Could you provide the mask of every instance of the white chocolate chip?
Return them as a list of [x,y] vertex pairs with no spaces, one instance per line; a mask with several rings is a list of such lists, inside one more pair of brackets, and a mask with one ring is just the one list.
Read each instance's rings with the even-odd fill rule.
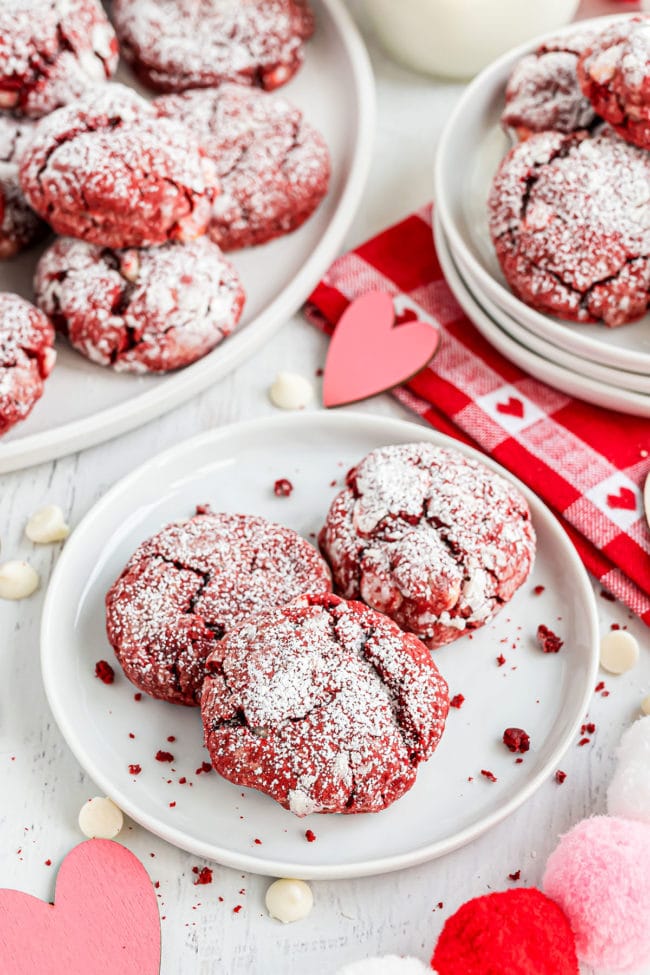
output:
[[17,600],[25,598],[35,592],[39,585],[40,579],[38,574],[28,562],[15,560],[0,564],[0,598],[11,600]]
[[123,813],[110,798],[95,797],[88,800],[80,810],[78,821],[81,832],[89,838],[112,839],[119,834],[123,826]]
[[641,705],[641,709],[642,713],[646,715],[650,715],[650,694],[643,699]]
[[47,505],[34,513],[27,522],[25,533],[28,539],[34,543],[47,544],[61,541],[68,537],[70,529],[66,523],[61,508],[55,505]]
[[277,408],[288,410],[297,410],[302,409],[310,403],[313,398],[313,388],[309,380],[299,374],[287,372],[281,372],[277,376],[269,391],[269,395],[272,402]]
[[266,906],[270,916],[284,923],[290,923],[303,919],[309,915],[313,906],[313,897],[311,889],[304,881],[292,879],[279,879],[270,885],[266,893]]
[[624,630],[615,630],[609,632],[602,638],[600,646],[600,664],[603,669],[613,674],[622,674],[632,669],[637,663],[639,656],[639,645],[634,636]]

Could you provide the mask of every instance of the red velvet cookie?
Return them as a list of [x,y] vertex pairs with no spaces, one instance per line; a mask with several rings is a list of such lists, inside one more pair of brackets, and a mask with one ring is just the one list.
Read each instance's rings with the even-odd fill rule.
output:
[[650,17],[626,20],[616,23],[598,35],[581,57],[578,66],[578,75],[583,92],[589,98],[596,112],[606,120],[626,140],[645,149],[650,149]]
[[650,225],[648,218],[650,178],[650,155],[618,138],[611,130],[603,129],[591,138],[550,132],[538,134],[513,149],[504,159],[496,175],[489,198],[490,228],[496,252],[506,278],[516,296],[541,311],[574,321],[602,321],[611,328],[644,316],[650,300]]
[[0,435],[5,433],[18,422],[26,418],[43,392],[44,381],[50,373],[56,358],[54,347],[54,329],[45,315],[31,304],[17,295],[9,293],[0,293]]
[[238,275],[217,246],[206,236],[186,244],[174,242],[156,248],[113,250],[70,238],[59,238],[44,254],[37,267],[35,290],[37,303],[78,351],[99,365],[110,365],[118,371],[143,372],[163,372],[184,366],[207,354],[234,329],[240,317],[245,297]]
[[115,34],[98,0],[11,0],[0,5],[0,107],[36,118],[43,116],[82,95],[87,88],[111,77],[117,68],[118,50]]
[[106,596],[107,636],[128,678],[148,694],[177,704],[198,705],[205,672],[205,661],[222,637],[252,614],[281,606],[305,592],[330,591],[331,580],[328,568],[315,549],[294,531],[252,515],[214,513],[208,512],[167,527],[140,545]]
[[330,173],[330,161],[327,147],[321,135],[303,119],[302,112],[283,97],[240,85],[226,84],[217,89],[199,89],[157,99],[154,104],[162,116],[182,120],[215,164],[222,191],[214,202],[209,230],[211,237],[225,250],[259,244],[296,229],[312,214],[327,192]]
[[506,90],[506,105],[502,117],[502,125],[515,131],[519,139],[525,139],[535,132],[553,130],[568,133],[593,127],[597,120],[597,114],[587,97],[582,93],[577,76],[578,59],[590,44],[594,36],[593,32],[577,31],[571,34],[552,39],[539,46],[535,52],[524,57],[515,67],[509,79]]
[[389,616],[403,629],[414,633],[432,649],[485,624],[514,594],[528,576],[534,556],[535,538],[527,503],[516,487],[488,468],[458,452],[424,443],[388,446],[373,451],[346,475],[347,486],[333,501],[318,542],[332,569],[336,590],[347,598],[359,599]]
[[432,755],[442,735],[449,705],[447,686],[426,648],[414,635],[402,633],[392,621],[357,602],[346,602],[330,594],[303,597],[285,607],[251,618],[229,633],[209,658],[201,705],[206,743],[215,770],[233,783],[262,791],[300,817],[312,813],[377,813],[402,796],[414,783],[418,765]]
[[218,182],[213,165],[180,122],[157,118],[154,109],[134,92],[121,85],[113,84],[99,87],[84,97],[43,119],[22,158],[20,170],[21,186],[29,203],[59,234],[77,237],[108,247],[126,247],[162,244],[169,240],[190,240],[205,232]]
[[26,202],[19,183],[19,159],[33,131],[32,123],[18,120],[8,115],[0,115],[0,259],[10,258],[45,234],[47,227]]
[[313,17],[306,0],[113,0],[113,15],[122,53],[145,83],[158,91],[181,91],[188,88],[217,86],[226,81],[234,81],[271,90],[285,84],[300,67],[303,59],[302,44],[313,32]]

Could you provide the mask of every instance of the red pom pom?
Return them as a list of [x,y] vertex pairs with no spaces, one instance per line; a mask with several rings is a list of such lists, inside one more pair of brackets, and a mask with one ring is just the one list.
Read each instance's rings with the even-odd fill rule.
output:
[[432,967],[441,975],[534,975],[578,975],[579,971],[574,938],[567,918],[558,906],[537,889],[518,888],[473,899],[462,906],[445,924],[432,959]]

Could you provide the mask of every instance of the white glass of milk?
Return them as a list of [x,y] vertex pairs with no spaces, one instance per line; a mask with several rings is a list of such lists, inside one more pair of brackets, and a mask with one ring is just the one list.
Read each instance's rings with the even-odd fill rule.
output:
[[455,79],[469,78],[506,51],[539,34],[551,31],[570,22],[579,7],[579,0],[364,0],[367,14],[387,51],[397,60],[415,70]]

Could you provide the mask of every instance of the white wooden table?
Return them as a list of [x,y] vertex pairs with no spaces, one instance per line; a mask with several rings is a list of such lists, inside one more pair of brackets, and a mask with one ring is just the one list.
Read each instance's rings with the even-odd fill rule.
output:
[[[313,884],[316,904],[309,920],[287,927],[267,918],[263,901],[268,880],[216,866],[212,886],[194,887],[192,870],[199,861],[130,824],[121,839],[140,857],[159,887],[163,937],[162,975],[195,975],[252,973],[330,975],[344,962],[384,953],[413,954],[427,960],[444,919],[469,897],[510,886],[508,874],[520,869],[522,884],[539,884],[546,858],[558,835],[587,814],[604,812],[606,787],[613,768],[613,751],[623,729],[635,718],[641,698],[650,691],[649,633],[620,606],[598,598],[603,631],[614,621],[629,627],[642,643],[642,663],[626,677],[608,678],[609,698],[595,697],[589,718],[598,725],[592,746],[570,748],[562,766],[569,775],[563,787],[548,781],[524,807],[479,841],[439,861],[396,874],[364,880]],[[96,790],[69,751],[51,717],[42,688],[39,667],[39,619],[43,590],[24,603],[0,602],[0,886],[17,888],[51,900],[56,870],[64,855],[82,839],[77,826],[78,809]],[[214,389],[142,429],[83,453],[0,479],[0,558],[30,558],[46,583],[59,547],[30,545],[22,535],[28,514],[45,503],[60,503],[73,527],[112,483],[149,457],[197,432],[219,425],[272,413],[266,390],[280,367],[312,376],[325,357],[325,339],[297,316],[266,347]],[[389,62],[369,40],[378,79],[379,119],[375,159],[364,201],[348,239],[351,246],[430,199],[433,156],[438,136],[462,88],[415,76]],[[414,419],[387,394],[362,405],[363,410]],[[586,13],[615,10],[616,3],[588,0]]]

